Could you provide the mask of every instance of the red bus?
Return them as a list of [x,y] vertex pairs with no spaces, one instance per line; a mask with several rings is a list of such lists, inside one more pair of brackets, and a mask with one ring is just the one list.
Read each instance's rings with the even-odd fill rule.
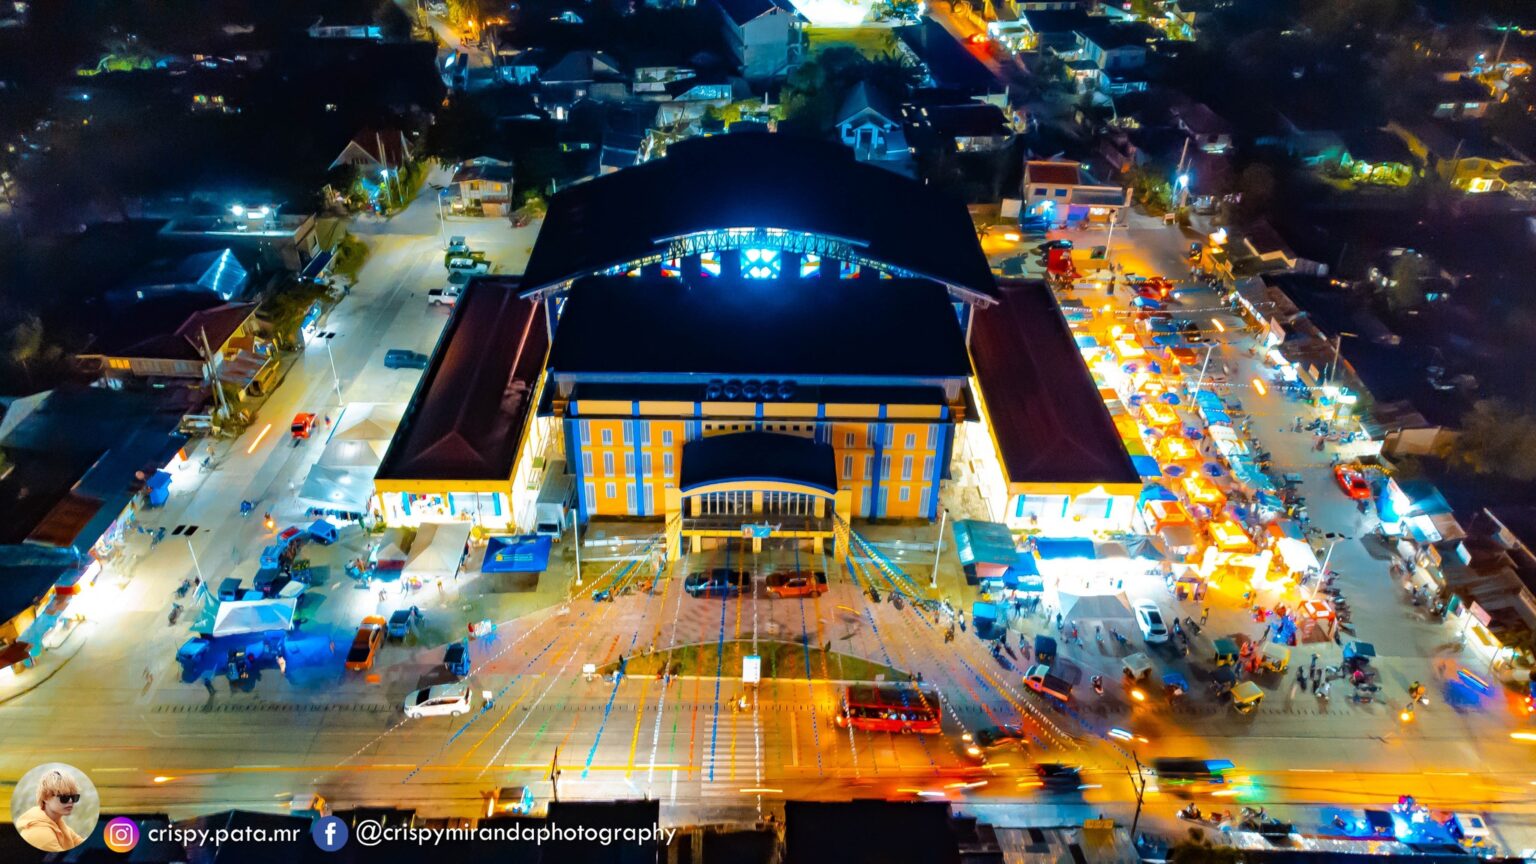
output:
[[838,726],[870,731],[929,734],[939,734],[941,730],[941,707],[937,691],[930,687],[908,684],[873,684],[869,685],[849,685],[844,688],[842,703],[835,717]]

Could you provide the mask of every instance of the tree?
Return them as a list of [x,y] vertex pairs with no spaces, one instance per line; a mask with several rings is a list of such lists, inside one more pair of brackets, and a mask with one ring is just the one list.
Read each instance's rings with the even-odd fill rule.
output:
[[1428,260],[1422,255],[1410,251],[1399,255],[1392,268],[1390,276],[1383,292],[1389,308],[1393,311],[1401,311],[1416,307],[1425,302],[1425,295],[1423,281],[1429,274],[1430,268]]
[[1275,173],[1271,167],[1263,163],[1256,163],[1246,166],[1238,176],[1236,187],[1239,198],[1238,205],[1241,213],[1247,218],[1267,212],[1274,198],[1277,187]]
[[1519,481],[1536,480],[1536,415],[1521,412],[1516,406],[1501,399],[1483,399],[1477,401],[1463,419],[1461,432],[1451,450],[1451,463],[1479,474],[1500,474]]
[[1215,846],[1206,841],[1202,836],[1179,842],[1170,849],[1169,860],[1172,864],[1236,864],[1241,861],[1240,851],[1232,846]]

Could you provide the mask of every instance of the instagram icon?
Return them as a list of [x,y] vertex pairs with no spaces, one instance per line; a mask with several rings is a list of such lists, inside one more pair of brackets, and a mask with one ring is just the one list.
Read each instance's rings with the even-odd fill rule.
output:
[[103,831],[103,838],[106,846],[112,851],[119,853],[126,853],[132,850],[138,844],[140,837],[140,828],[133,820],[123,817],[117,817],[107,822]]

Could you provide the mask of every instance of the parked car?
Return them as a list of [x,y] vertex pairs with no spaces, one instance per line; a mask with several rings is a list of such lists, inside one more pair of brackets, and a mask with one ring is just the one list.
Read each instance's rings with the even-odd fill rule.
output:
[[766,579],[766,589],[769,594],[778,598],[791,598],[815,596],[825,594],[828,589],[826,574],[821,571],[799,570],[801,571],[782,571],[769,574]]
[[468,254],[470,250],[465,237],[461,235],[456,235],[449,238],[446,251],[449,255],[458,254]]
[[1163,616],[1155,603],[1148,600],[1142,600],[1135,603],[1133,609],[1138,626],[1142,632],[1146,643],[1163,643],[1169,640],[1169,631]]
[[458,717],[471,709],[473,696],[468,682],[462,681],[437,685],[415,691],[408,695],[404,702],[404,712],[407,717],[413,719],[432,716],[445,716]]
[[1186,342],[1195,343],[1206,341],[1206,337],[1200,326],[1196,321],[1189,319],[1181,319],[1176,322],[1177,330],[1179,334]]
[[443,305],[451,307],[455,306],[463,291],[459,287],[431,289],[428,294],[428,305]]
[[426,369],[429,360],[428,356],[419,352],[402,349],[391,349],[386,352],[384,363],[386,368],[395,369],[409,368],[414,369]]
[[467,253],[450,253],[445,256],[445,268],[451,272],[461,271],[470,273],[481,274],[490,272],[491,265],[482,252],[469,252]]
[[1072,684],[1066,680],[1054,675],[1050,666],[1043,664],[1036,664],[1027,671],[1023,680],[1025,685],[1036,692],[1056,699],[1062,702],[1070,702],[1071,696]]
[[693,573],[685,579],[684,590],[693,597],[714,596],[732,596],[750,590],[752,582],[751,574],[727,568],[716,568],[709,571]]
[[1346,496],[1354,500],[1369,500],[1371,496],[1370,484],[1365,474],[1358,466],[1342,464],[1334,467],[1334,473],[1336,481]]
[[364,671],[372,668],[375,662],[377,653],[384,640],[387,626],[387,620],[380,616],[368,616],[363,619],[346,657],[345,668],[350,671]]
[[1049,240],[1034,247],[1033,251],[1042,255],[1055,248],[1070,249],[1073,247],[1072,241],[1067,239]]

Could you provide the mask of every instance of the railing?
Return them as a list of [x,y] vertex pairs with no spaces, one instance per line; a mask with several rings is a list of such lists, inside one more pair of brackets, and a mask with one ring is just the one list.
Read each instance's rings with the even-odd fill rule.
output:
[[753,514],[688,517],[682,519],[681,531],[700,531],[740,533],[744,525],[768,525],[773,527],[774,533],[789,532],[807,532],[830,533],[834,530],[832,519],[825,517],[785,515],[763,513]]

